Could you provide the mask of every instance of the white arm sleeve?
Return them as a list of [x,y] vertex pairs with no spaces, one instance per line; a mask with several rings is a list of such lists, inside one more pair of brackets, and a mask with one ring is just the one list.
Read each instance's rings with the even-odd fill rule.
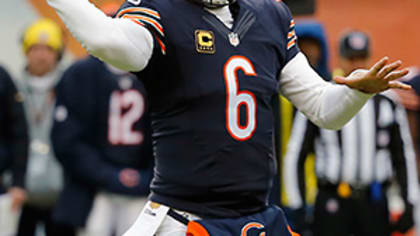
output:
[[368,99],[375,94],[366,94],[343,85],[338,85],[324,81],[310,66],[306,58],[302,53],[298,53],[293,59],[289,61],[282,71],[280,77],[280,92],[287,98],[304,114],[314,123],[322,128],[338,130],[343,126],[361,109]]
[[128,19],[115,19],[108,17],[87,0],[48,0],[49,5],[56,9],[58,14],[75,37],[89,53],[118,68],[128,71],[139,71],[145,68],[153,52],[153,38],[151,34],[147,29],[136,24]]

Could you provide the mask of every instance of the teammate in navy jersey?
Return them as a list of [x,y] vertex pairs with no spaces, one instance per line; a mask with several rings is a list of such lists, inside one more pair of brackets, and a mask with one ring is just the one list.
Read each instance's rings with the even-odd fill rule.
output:
[[[394,72],[402,63],[398,61],[387,65],[388,59],[384,58],[368,71],[359,72],[348,78],[336,78],[337,82],[348,86],[327,84],[312,70],[296,45],[294,22],[288,9],[281,1],[271,0],[256,1],[252,0],[190,0],[127,0],[117,15],[117,19],[107,18],[87,1],[48,0],[76,37],[90,53],[121,68],[137,72],[143,80],[150,97],[156,164],[154,179],[151,186],[150,204],[144,209],[137,222],[125,235],[185,235],[186,231],[193,235],[206,235],[202,230],[211,235],[247,234],[255,229],[260,234],[291,235],[280,209],[266,206],[267,195],[276,166],[273,156],[272,139],[274,119],[272,102],[279,90],[315,123],[323,127],[338,129],[350,119],[372,95],[366,93],[375,93],[391,87],[409,88],[393,81],[408,72],[404,70]],[[205,220],[198,229],[189,220],[198,218]],[[208,223],[207,218],[215,218],[222,221]],[[255,223],[244,225],[244,218]],[[192,225],[189,229],[182,223]],[[341,102],[335,102],[339,95]],[[279,221],[269,222],[278,217]],[[222,225],[223,230],[214,225]]]
[[63,165],[65,176],[65,184],[54,216],[57,221],[80,229],[77,235],[111,235],[115,232],[122,235],[135,220],[139,211],[145,204],[152,175],[153,159],[151,140],[150,120],[147,111],[146,92],[141,82],[137,80],[134,75],[117,69],[92,57],[74,63],[66,72],[56,89],[56,98],[55,119],[52,131],[53,146],[57,157]]

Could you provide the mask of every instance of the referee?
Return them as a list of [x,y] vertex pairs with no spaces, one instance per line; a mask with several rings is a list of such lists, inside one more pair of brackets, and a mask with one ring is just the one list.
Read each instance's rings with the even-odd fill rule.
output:
[[[305,187],[303,169],[304,160],[308,154],[315,153],[316,159],[316,172],[319,189],[315,204],[314,223],[313,231],[315,236],[388,236],[394,231],[404,232],[413,226],[412,207],[418,195],[418,184],[415,157],[404,109],[388,98],[382,95],[376,95],[364,107],[348,124],[338,131],[320,129],[305,118],[303,114],[297,113],[294,120],[292,132],[283,166],[285,189],[289,199],[290,206],[298,211],[304,207]],[[369,38],[363,32],[350,32],[342,37],[340,44],[340,64],[343,68],[341,73],[345,75],[350,71],[361,67],[368,62],[369,52]],[[406,207],[404,213],[396,223],[390,224],[386,190],[394,178],[398,184]]]

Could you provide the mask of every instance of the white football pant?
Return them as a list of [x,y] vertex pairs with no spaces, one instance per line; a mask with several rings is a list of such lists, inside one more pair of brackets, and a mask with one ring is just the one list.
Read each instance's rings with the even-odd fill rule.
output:
[[[186,225],[176,220],[167,214],[169,209],[169,207],[151,202],[150,200],[143,209],[135,222],[130,228],[123,236],[140,236],[138,235],[147,236],[186,236],[187,227]],[[189,213],[172,209],[176,212],[184,217],[189,220],[196,220],[200,218]]]
[[119,236],[129,229],[129,228],[135,221],[147,201],[147,197],[136,197],[103,192],[97,194],[94,200],[93,206],[87,221],[86,227],[78,231],[78,236],[111,236],[114,232]]

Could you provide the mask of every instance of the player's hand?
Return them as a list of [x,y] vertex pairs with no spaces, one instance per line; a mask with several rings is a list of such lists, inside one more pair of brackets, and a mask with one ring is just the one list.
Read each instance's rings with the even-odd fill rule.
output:
[[139,185],[140,181],[140,174],[137,170],[129,168],[128,168],[121,170],[119,174],[119,181],[126,187],[131,188],[136,186]]
[[25,190],[19,187],[11,187],[8,191],[8,193],[10,196],[12,200],[12,203],[11,210],[14,211],[18,210],[23,204],[27,198],[27,195]]
[[392,63],[388,64],[389,60],[388,57],[384,57],[368,70],[356,70],[350,75],[346,77],[335,77],[334,80],[337,84],[342,84],[365,93],[379,93],[388,89],[393,88],[403,89],[407,90],[412,87],[396,80],[404,76],[409,72],[408,69],[396,70],[402,65],[402,61],[396,61]]

